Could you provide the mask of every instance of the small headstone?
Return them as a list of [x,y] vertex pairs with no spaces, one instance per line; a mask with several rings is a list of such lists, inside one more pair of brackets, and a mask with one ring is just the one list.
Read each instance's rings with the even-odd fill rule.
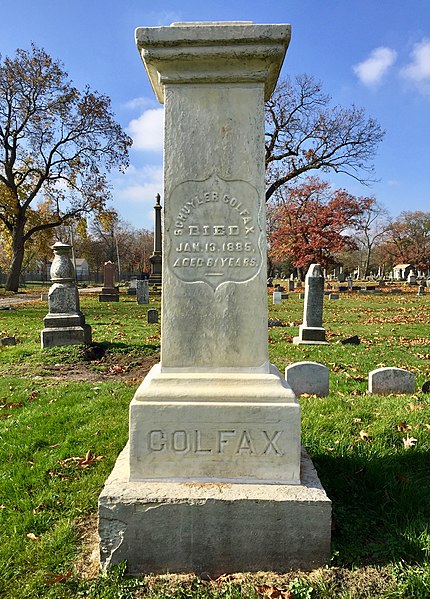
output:
[[330,293],[328,297],[331,300],[338,300],[339,298],[339,294],[337,293]]
[[391,289],[390,292],[392,294],[400,294],[401,292],[401,290],[397,288],[393,288],[395,289]]
[[407,283],[410,285],[415,285],[416,283],[416,273],[412,270],[409,274],[407,278]]
[[149,309],[147,313],[147,321],[149,324],[158,323],[158,311],[155,309]]
[[285,300],[288,299],[289,296],[288,293],[281,293],[281,300]]
[[127,295],[136,295],[136,290],[137,280],[135,279],[131,279],[129,283],[129,286],[127,290]]
[[347,344],[358,345],[360,344],[360,340],[358,336],[356,335],[355,335],[341,341],[341,344]]
[[16,345],[16,341],[15,337],[7,337],[0,340],[0,345],[3,346],[14,346]]
[[381,395],[392,394],[413,394],[415,391],[415,378],[414,374],[404,369],[392,367],[384,367],[369,372],[368,379],[368,393],[371,394]]
[[136,299],[138,304],[140,305],[149,303],[149,293],[148,280],[139,280],[135,283],[137,283],[136,290]]
[[421,296],[425,295],[425,287],[423,285],[419,285],[418,289],[417,296]]
[[282,302],[282,295],[280,291],[276,291],[274,292],[273,293],[273,304],[281,304]]
[[296,396],[303,394],[317,395],[322,397],[328,395],[329,391],[329,369],[325,366],[317,362],[303,361],[288,366],[285,371],[285,378],[287,382],[293,390]]
[[426,381],[422,386],[421,392],[422,391],[424,393],[430,393],[430,381]]
[[47,301],[48,299],[48,293],[42,293],[41,296],[41,301]]
[[295,287],[294,280],[291,280],[291,278],[288,282],[288,289],[290,292],[294,291]]

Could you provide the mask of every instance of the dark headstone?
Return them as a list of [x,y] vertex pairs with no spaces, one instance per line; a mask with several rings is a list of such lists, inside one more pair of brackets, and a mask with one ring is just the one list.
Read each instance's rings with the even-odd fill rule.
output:
[[430,393],[430,381],[426,381],[422,386],[422,389],[421,389],[423,393]]
[[358,336],[356,335],[355,335],[341,341],[342,344],[347,344],[358,345],[360,344],[360,340]]
[[150,324],[159,322],[158,321],[158,311],[155,309],[149,309],[147,313],[147,322]]
[[0,345],[3,346],[14,346],[16,345],[16,341],[15,337],[7,337],[0,340]]

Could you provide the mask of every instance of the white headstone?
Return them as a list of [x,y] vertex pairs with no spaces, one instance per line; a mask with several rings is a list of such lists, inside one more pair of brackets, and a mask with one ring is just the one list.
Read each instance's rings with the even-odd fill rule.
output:
[[285,370],[285,377],[287,382],[291,387],[296,395],[299,396],[303,394],[307,394],[321,396],[327,396],[329,392],[329,369],[325,366],[316,362],[304,361],[289,365]]

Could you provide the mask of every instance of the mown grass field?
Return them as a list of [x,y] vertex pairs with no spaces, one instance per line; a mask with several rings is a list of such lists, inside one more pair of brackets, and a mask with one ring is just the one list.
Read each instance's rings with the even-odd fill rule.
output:
[[[93,332],[93,341],[105,344],[108,353],[101,360],[88,362],[78,346],[40,350],[40,333],[48,307],[40,301],[16,306],[16,310],[0,310],[0,337],[15,336],[18,345],[0,349],[0,596],[10,598],[206,597],[359,598],[363,597],[430,598],[430,395],[420,391],[424,382],[430,379],[430,294],[419,298],[413,290],[400,294],[344,294],[338,301],[325,299],[324,324],[330,344],[326,346],[296,346],[291,343],[302,317],[303,303],[294,292],[281,306],[274,306],[269,295],[269,317],[287,325],[269,328],[269,354],[281,372],[293,362],[313,359],[330,367],[330,394],[327,398],[302,397],[302,441],[314,461],[323,484],[333,503],[332,559],[328,567],[312,573],[293,572],[280,577],[273,573],[228,575],[217,581],[204,581],[188,576],[127,578],[123,566],[98,576],[93,555],[97,496],[128,436],[128,405],[140,381],[159,355],[160,324],[147,325],[146,308],[159,307],[159,297],[151,298],[150,306],[138,306],[133,298],[122,295],[118,304],[99,304],[97,297],[83,296],[80,303]],[[416,392],[409,396],[367,396],[367,372],[382,366],[405,367],[416,375]],[[341,340],[358,334],[361,345],[342,345]]]

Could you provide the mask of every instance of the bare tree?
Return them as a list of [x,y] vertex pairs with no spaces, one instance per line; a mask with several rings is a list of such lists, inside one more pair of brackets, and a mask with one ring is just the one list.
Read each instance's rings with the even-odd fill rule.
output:
[[292,79],[288,78],[280,82],[271,98],[266,104],[266,176],[267,182],[266,201],[270,199],[279,188],[288,182],[311,171],[344,173],[363,183],[368,183],[373,180],[374,170],[372,162],[378,145],[384,137],[384,133],[376,120],[367,117],[364,110],[353,105],[348,108],[330,105],[332,97],[322,92],[321,84],[310,75],[302,74]]

